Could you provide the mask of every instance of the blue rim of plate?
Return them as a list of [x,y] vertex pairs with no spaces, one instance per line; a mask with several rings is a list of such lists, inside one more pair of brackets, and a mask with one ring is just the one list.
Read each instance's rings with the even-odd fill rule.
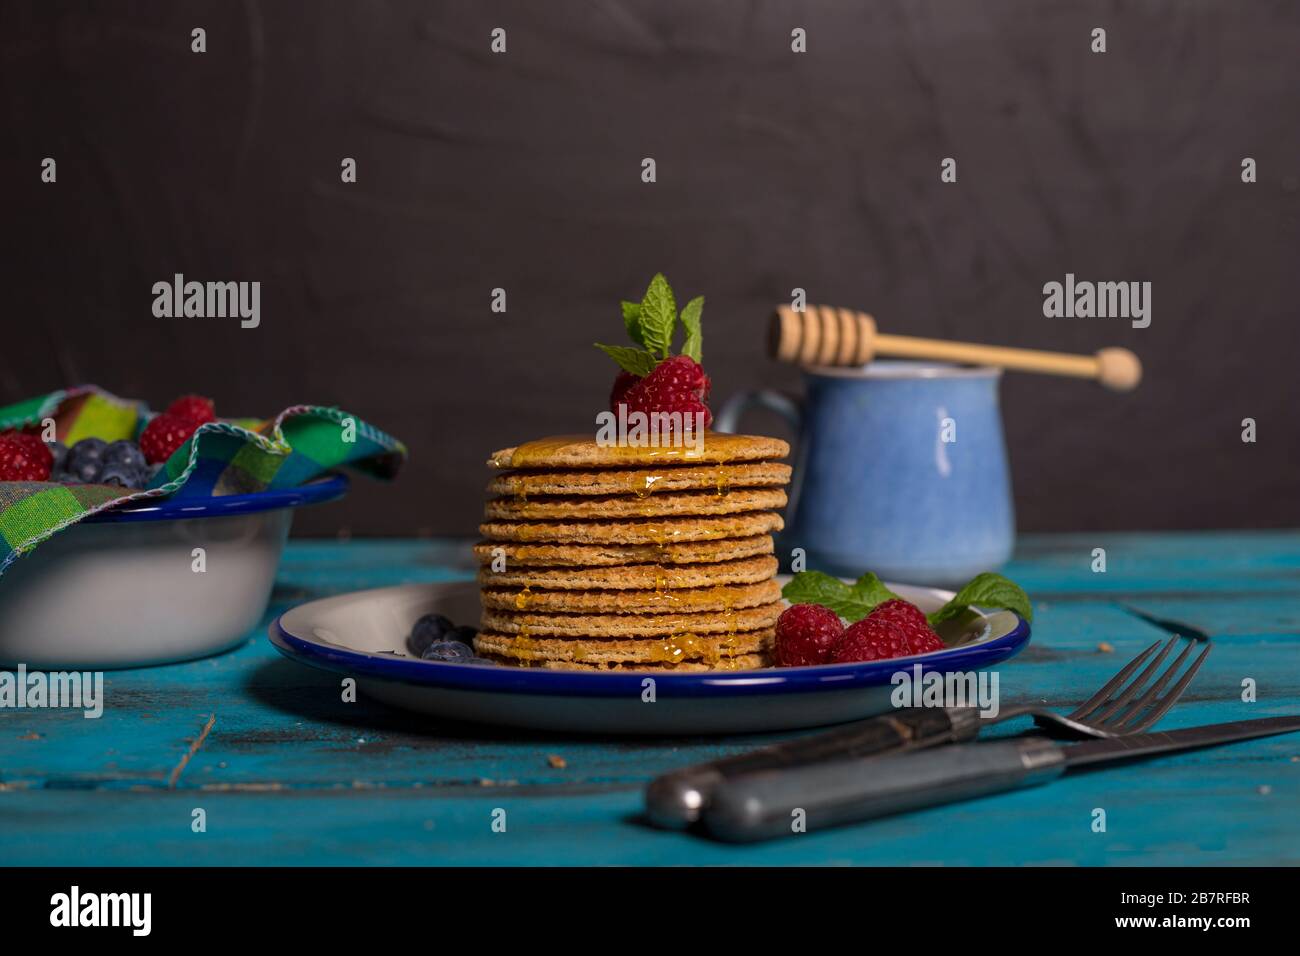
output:
[[678,697],[743,697],[776,694],[793,694],[888,685],[893,674],[920,663],[923,673],[979,670],[1013,657],[1030,641],[1030,625],[1017,614],[1015,627],[1005,635],[982,642],[917,656],[851,664],[722,672],[586,672],[430,662],[394,655],[355,651],[335,645],[328,646],[293,635],[284,628],[282,614],[272,622],[267,632],[272,644],[287,658],[321,669],[352,676],[396,681],[422,687],[484,692],[587,697],[622,697],[642,693],[644,678],[653,676],[657,694]]
[[142,499],[130,505],[100,512],[83,519],[91,523],[123,523],[240,515],[328,502],[342,497],[349,488],[349,479],[343,473],[332,473],[294,487],[243,494],[210,497]]

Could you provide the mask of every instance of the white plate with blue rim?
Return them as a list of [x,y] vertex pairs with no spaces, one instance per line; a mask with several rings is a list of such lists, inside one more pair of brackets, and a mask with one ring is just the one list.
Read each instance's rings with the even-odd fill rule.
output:
[[[582,734],[692,735],[773,731],[831,725],[890,711],[895,673],[908,672],[968,673],[996,665],[1016,655],[1030,640],[1030,625],[1012,611],[970,612],[938,627],[946,649],[922,655],[880,661],[807,667],[702,672],[642,671],[571,671],[420,660],[405,645],[414,622],[427,613],[443,614],[457,624],[475,624],[480,612],[477,584],[470,582],[406,585],[355,592],[310,602],[284,613],[269,626],[270,641],[286,658],[356,679],[360,693],[395,707],[437,718]],[[891,583],[889,589],[928,612],[943,606],[953,592]]]

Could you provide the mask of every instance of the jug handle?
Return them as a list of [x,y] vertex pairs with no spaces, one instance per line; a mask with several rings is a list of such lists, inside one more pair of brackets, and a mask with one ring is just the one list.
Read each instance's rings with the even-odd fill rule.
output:
[[787,530],[794,527],[797,504],[800,493],[804,459],[804,447],[801,439],[804,408],[802,399],[795,395],[768,389],[742,391],[730,397],[722,406],[715,418],[714,427],[717,431],[734,433],[741,417],[752,407],[756,406],[773,412],[786,420],[793,432],[793,471],[787,494],[787,504],[785,510],[785,525]]

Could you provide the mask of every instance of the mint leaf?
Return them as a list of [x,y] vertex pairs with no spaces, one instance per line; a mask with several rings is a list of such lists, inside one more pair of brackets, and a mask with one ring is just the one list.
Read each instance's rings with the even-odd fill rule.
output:
[[656,358],[647,351],[621,346],[614,346],[598,343],[593,344],[608,355],[624,370],[634,375],[643,377],[649,374],[657,364]]
[[867,616],[876,605],[897,596],[887,589],[875,574],[868,572],[851,585],[821,571],[804,571],[796,574],[783,588],[782,595],[790,604],[809,603],[825,606],[850,623],[856,622]]
[[[868,607],[868,612],[879,604],[888,600],[899,599],[899,596],[888,589],[875,573],[867,572],[860,577],[852,587],[851,592],[853,600]],[[857,617],[852,620],[861,619]]]
[[782,589],[782,596],[791,604],[809,603],[822,605],[833,610],[850,599],[850,586],[837,578],[819,571],[803,571],[795,574],[792,578]]
[[660,357],[668,357],[677,316],[677,309],[672,291],[664,275],[660,273],[653,277],[641,303],[639,315],[642,340],[649,352]]
[[622,300],[621,305],[623,318],[626,330],[632,341],[643,348],[645,347],[640,325],[640,318],[641,306],[637,303]]
[[700,296],[690,300],[682,310],[680,316],[681,323],[686,333],[686,337],[680,353],[687,356],[697,363],[702,363],[702,331],[701,326],[704,298]]
[[1016,584],[1003,576],[992,572],[985,572],[978,575],[969,582],[946,604],[937,611],[927,616],[932,626],[944,621],[962,615],[970,606],[1010,609],[1028,621],[1032,619],[1032,608],[1027,593]]

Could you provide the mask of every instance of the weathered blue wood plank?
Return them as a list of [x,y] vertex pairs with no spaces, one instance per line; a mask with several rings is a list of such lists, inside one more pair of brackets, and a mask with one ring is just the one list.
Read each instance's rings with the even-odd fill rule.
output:
[[[798,863],[910,865],[949,864],[1294,864],[1300,861],[1292,813],[1300,794],[1300,765],[1292,761],[1297,749],[1277,740],[1246,743],[1233,753],[1213,751],[1146,764],[1141,774],[1125,769],[1071,777],[1044,788],[754,847],[718,846],[689,836],[652,830],[637,822],[641,796],[635,786],[600,792],[569,791],[550,796],[507,786],[431,793],[415,787],[246,793],[174,791],[84,793],[24,791],[6,794],[5,827],[0,830],[0,862],[38,864],[78,859],[93,846],[95,863],[224,863],[557,864]],[[207,813],[207,833],[190,832],[191,813],[198,806]],[[1091,832],[1092,812],[1099,807],[1107,812],[1107,832]],[[506,833],[491,832],[492,811],[506,810]]]
[[[259,630],[231,654],[189,664],[107,674],[104,718],[50,710],[0,712],[0,863],[54,863],[80,860],[85,846],[97,846],[101,863],[270,862],[345,863],[1141,863],[1300,863],[1300,739],[1279,738],[1082,776],[1039,790],[760,847],[734,849],[636,825],[643,782],[664,769],[752,747],[773,737],[653,741],[579,739],[437,723],[365,702],[342,704],[336,679],[279,659]],[[1031,536],[1008,571],[1036,598],[1035,640],[1024,654],[1002,668],[1003,703],[1040,698],[1075,704],[1161,632],[1122,608],[1121,602],[1203,627],[1215,636],[1216,648],[1186,700],[1168,717],[1168,727],[1300,710],[1300,533],[1290,534]],[[465,542],[293,542],[280,572],[272,613],[314,597],[362,587],[471,577]],[[1091,809],[1101,806],[1110,816],[1106,835],[1089,830]],[[1107,574],[1089,571],[1091,547],[1108,548]],[[208,809],[209,833],[190,833],[190,810]],[[508,833],[491,833],[490,812],[499,805],[508,811]],[[1242,679],[1258,682],[1259,703],[1241,702]]]
[[[1300,537],[1292,532],[1229,532],[1152,534],[1101,532],[1090,534],[1026,536],[1019,541],[1015,558],[1004,571],[1042,601],[1059,595],[1133,597],[1166,594],[1249,594],[1293,598],[1300,597]],[[1106,572],[1093,572],[1093,549],[1105,549]]]

